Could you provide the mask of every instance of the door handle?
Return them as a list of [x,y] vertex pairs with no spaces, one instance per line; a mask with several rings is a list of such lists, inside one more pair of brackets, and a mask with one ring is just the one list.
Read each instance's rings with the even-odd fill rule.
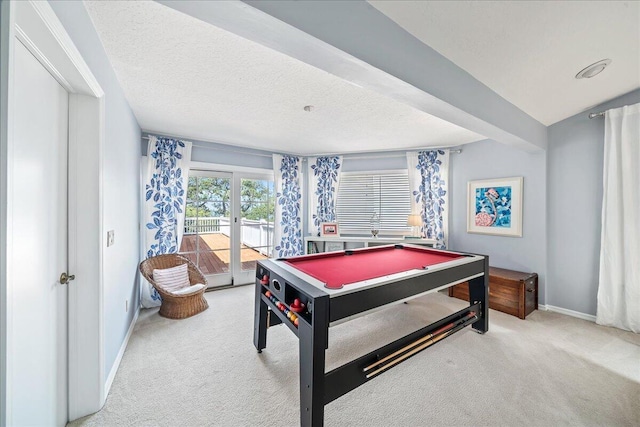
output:
[[64,271],[61,275],[59,280],[60,284],[67,284],[71,281],[75,279],[75,275],[69,275],[65,272]]

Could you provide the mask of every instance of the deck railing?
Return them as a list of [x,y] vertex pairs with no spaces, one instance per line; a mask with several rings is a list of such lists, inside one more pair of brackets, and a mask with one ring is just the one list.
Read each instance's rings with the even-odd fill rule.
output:
[[[270,256],[270,251],[273,245],[273,223],[262,220],[250,220],[242,218],[241,223],[241,238],[242,244],[259,252],[266,256]],[[185,218],[184,234],[187,235],[199,233],[199,234],[220,233],[230,237],[230,220],[226,217],[203,217],[199,218]]]
[[228,218],[214,217],[205,217],[201,218],[185,218],[185,226],[184,234],[194,234],[197,232],[201,233],[205,233],[220,232],[220,221],[222,220],[226,221],[226,225],[228,226],[229,222]]

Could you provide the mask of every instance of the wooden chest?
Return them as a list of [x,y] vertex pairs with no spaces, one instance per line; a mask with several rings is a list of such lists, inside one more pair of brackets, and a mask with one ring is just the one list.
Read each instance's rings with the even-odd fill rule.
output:
[[[498,268],[490,266],[489,307],[518,317],[522,320],[534,310],[538,309],[538,275],[535,273],[527,273]],[[449,296],[456,297],[468,301],[469,297],[468,283],[465,282],[449,288]]]

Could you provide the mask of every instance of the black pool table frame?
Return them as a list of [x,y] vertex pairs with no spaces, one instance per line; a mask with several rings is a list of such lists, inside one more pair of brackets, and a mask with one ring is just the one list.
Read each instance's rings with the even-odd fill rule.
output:
[[[254,333],[254,344],[259,353],[265,348],[268,327],[283,323],[299,338],[300,412],[300,422],[302,426],[322,426],[324,421],[324,406],[376,376],[370,378],[363,372],[363,368],[449,323],[459,321],[473,311],[478,316],[471,326],[479,333],[488,332],[488,306],[489,272],[488,257],[481,256],[473,262],[437,271],[426,272],[422,275],[401,280],[391,284],[378,286],[330,297],[324,290],[307,282],[282,265],[282,260],[259,260],[256,271]],[[330,324],[373,309],[431,291],[448,287],[464,281],[469,282],[470,306],[333,370],[325,374],[325,352],[328,347],[328,336]],[[300,314],[298,327],[264,294],[268,290],[278,300],[289,306],[297,297],[308,307],[308,312]],[[268,283],[260,283],[265,274],[269,278]]]

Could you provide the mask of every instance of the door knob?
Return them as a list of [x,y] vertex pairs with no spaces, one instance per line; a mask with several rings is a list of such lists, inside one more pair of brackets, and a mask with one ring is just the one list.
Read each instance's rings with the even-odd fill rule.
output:
[[61,275],[59,280],[60,284],[67,284],[71,281],[75,279],[75,275],[69,275],[65,272],[64,271]]

